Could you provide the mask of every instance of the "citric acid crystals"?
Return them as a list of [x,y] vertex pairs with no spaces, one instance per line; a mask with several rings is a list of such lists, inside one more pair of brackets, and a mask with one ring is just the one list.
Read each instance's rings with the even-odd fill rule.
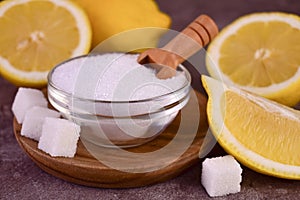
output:
[[118,101],[141,100],[160,96],[180,89],[187,81],[187,80],[183,72],[177,72],[176,76],[172,78],[164,80],[158,79],[155,75],[155,70],[143,66],[137,63],[137,55],[133,54],[111,53],[85,57],[68,62],[55,69],[52,76],[52,83],[58,88],[66,92],[80,97],[98,100],[113,101]]
[[151,140],[161,133],[172,121],[176,116],[180,109],[184,107],[189,99],[191,78],[187,70],[181,64],[178,68],[176,76],[169,79],[161,80],[156,77],[156,72],[152,68],[148,68],[137,63],[137,55],[133,54],[115,53],[84,56],[69,60],[55,67],[49,74],[48,95],[50,103],[68,119],[73,121],[81,126],[81,139],[97,145],[113,147],[115,146],[126,147],[136,146],[142,144]]

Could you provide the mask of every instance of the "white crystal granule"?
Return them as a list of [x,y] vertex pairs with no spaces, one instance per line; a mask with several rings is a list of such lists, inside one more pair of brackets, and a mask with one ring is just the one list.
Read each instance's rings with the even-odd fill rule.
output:
[[38,148],[49,154],[54,157],[74,157],[77,148],[77,144],[79,137],[80,130],[80,126],[72,122],[65,119],[55,118],[46,117],[43,124],[42,129],[42,133],[38,144]]
[[44,123],[44,119],[47,117],[58,118],[60,117],[60,113],[54,110],[47,108],[36,106],[34,106],[27,111],[25,115],[24,120],[22,125],[21,134],[22,135],[35,140],[38,141],[39,141],[41,135],[43,123]]
[[221,157],[211,158],[206,158],[202,164],[202,169],[201,182],[208,194],[212,197],[222,196],[226,195],[240,192],[241,188],[240,184],[242,180],[242,169],[237,161],[230,155]]
[[26,111],[35,106],[46,107],[48,103],[44,95],[40,90],[28,88],[21,88],[23,87],[19,88],[14,100],[12,107],[12,111],[16,118],[17,122],[21,124],[23,123]]
[[184,72],[177,72],[176,76],[168,79],[158,79],[155,74],[156,74],[155,70],[141,65],[137,62],[138,54],[108,53],[107,54],[95,55],[72,60],[67,62],[55,69],[52,77],[52,81],[55,86],[66,92],[74,94],[81,97],[100,100],[117,101],[140,100],[156,97],[175,91],[183,87],[187,81]]

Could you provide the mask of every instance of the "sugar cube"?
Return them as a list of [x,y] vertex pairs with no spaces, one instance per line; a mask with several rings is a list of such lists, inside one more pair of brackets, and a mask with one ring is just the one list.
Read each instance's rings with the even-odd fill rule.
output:
[[30,108],[34,106],[47,107],[47,101],[43,94],[40,90],[28,88],[21,88],[23,87],[19,88],[14,100],[12,107],[12,110],[16,118],[18,123],[23,123],[26,111],[30,109]]
[[35,140],[38,141],[39,141],[41,134],[42,130],[42,126],[45,118],[48,117],[58,118],[60,117],[60,113],[54,110],[49,109],[47,108],[36,106],[34,106],[27,111],[25,115],[24,120],[22,125],[21,134],[22,135]]
[[58,156],[65,157],[74,157],[77,147],[77,142],[79,138],[80,126],[72,122],[65,119],[46,117],[43,124],[42,129],[42,133],[38,144],[38,148],[49,154],[54,157]]
[[201,182],[204,187],[209,195],[209,196],[213,197],[226,195],[234,193],[240,192],[241,188],[240,184],[242,180],[242,169],[237,161],[230,155],[214,158],[206,158],[202,164],[202,171]]

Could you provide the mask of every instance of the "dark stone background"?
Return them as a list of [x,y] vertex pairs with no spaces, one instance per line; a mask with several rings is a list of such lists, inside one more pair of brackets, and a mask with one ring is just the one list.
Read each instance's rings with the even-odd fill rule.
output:
[[[131,189],[101,189],[82,186],[63,181],[46,173],[36,166],[25,154],[18,145],[13,135],[11,105],[17,88],[0,77],[0,199],[198,199],[210,199],[203,188],[200,183],[200,161],[197,165],[193,166],[176,178],[163,183],[141,188]],[[249,13],[261,11],[283,11],[293,13],[300,14],[300,0],[247,0],[249,1],[238,0],[157,0],[161,10],[167,13],[172,17],[173,21],[172,29],[180,31],[182,29],[199,14],[208,14],[215,20],[220,28],[224,27],[239,16]],[[300,182],[298,181],[280,179],[262,175],[244,167],[243,176],[242,189],[240,193],[214,199],[300,199]]]

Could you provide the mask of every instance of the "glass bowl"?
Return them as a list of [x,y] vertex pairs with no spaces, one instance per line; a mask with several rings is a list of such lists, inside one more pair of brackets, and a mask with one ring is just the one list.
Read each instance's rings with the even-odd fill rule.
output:
[[109,147],[119,147],[123,148],[137,146],[145,143],[157,137],[174,119],[178,113],[187,103],[189,99],[191,84],[191,76],[184,66],[181,65],[176,69],[185,75],[186,80],[182,87],[174,91],[158,96],[141,100],[125,101],[113,101],[99,100],[91,98],[85,98],[81,96],[64,90],[53,82],[53,73],[62,66],[67,63],[75,60],[84,58],[86,56],[81,56],[66,61],[58,65],[51,70],[48,76],[48,98],[51,105],[56,109],[61,112],[64,117],[80,125],[81,129],[80,138],[98,145]]

